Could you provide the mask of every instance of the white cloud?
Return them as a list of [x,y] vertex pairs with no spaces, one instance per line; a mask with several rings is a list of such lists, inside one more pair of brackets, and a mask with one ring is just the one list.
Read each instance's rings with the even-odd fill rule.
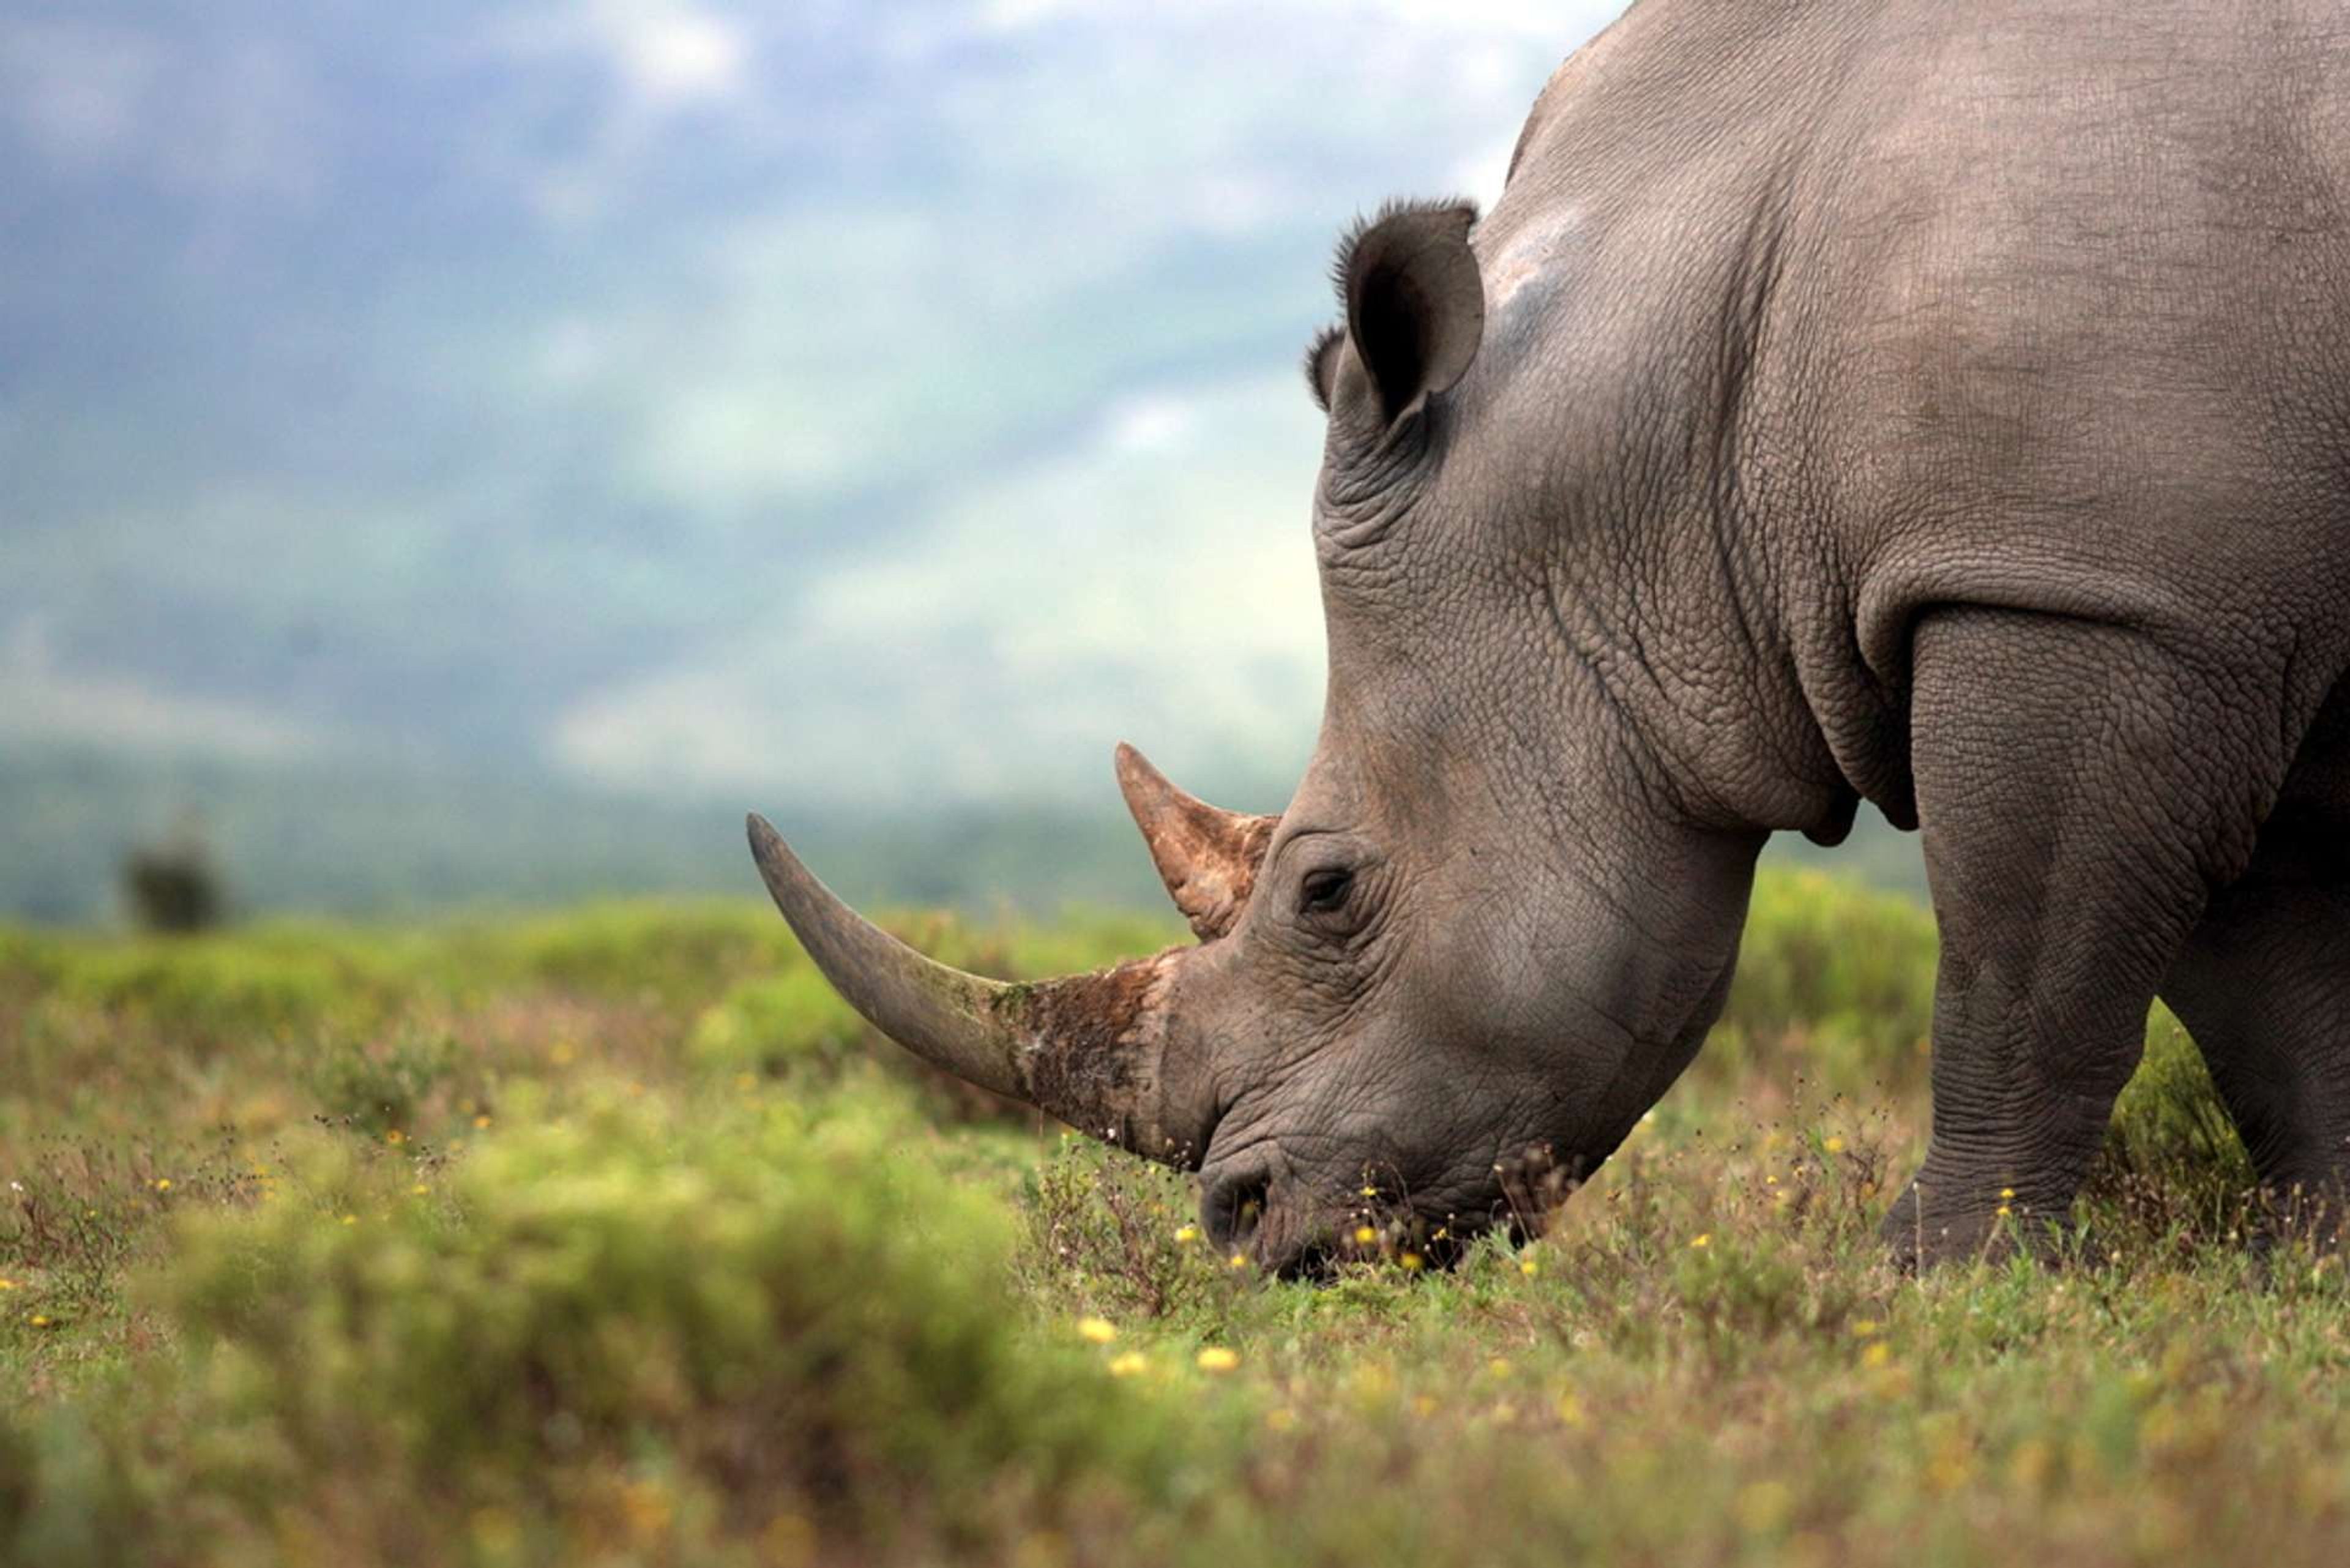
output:
[[1311,0],[1321,8],[1419,30],[1502,35],[1564,43],[1588,36],[1622,13],[1630,0],[1583,0],[1578,4],[1561,4],[1556,0]]
[[730,134],[742,134],[742,120],[759,106],[752,28],[685,0],[594,0],[584,5],[546,6],[491,16],[463,35],[455,47],[458,57],[483,58],[525,73],[546,61],[587,58],[599,67],[609,87],[596,116],[556,151],[532,142],[484,149],[484,167],[513,182],[538,215],[559,227],[581,227],[610,215],[642,182],[661,178],[659,139],[683,116],[724,111],[733,121]]
[[642,100],[658,108],[673,108],[734,97],[743,88],[749,46],[738,25],[681,3],[652,5],[606,4],[591,12],[618,72]]
[[[133,165],[181,190],[213,197],[306,199],[317,194],[330,142],[332,115],[311,61],[300,47],[261,36],[165,41],[149,29],[91,22],[0,22],[0,121],[9,122],[36,153],[60,170],[84,175]],[[216,223],[234,215],[214,210]]]
[[47,157],[69,169],[108,164],[137,150],[137,140],[161,63],[153,40],[131,29],[77,23],[15,21],[0,26],[0,111]]
[[534,367],[543,384],[552,390],[562,391],[594,387],[613,371],[614,348],[611,333],[593,317],[571,315],[553,320],[540,335]]
[[27,621],[16,627],[0,652],[0,738],[24,742],[79,744],[134,752],[191,752],[249,761],[279,761],[320,751],[327,738],[254,706],[166,692],[126,676],[59,669],[39,621]]
[[[945,184],[812,210],[747,215],[708,250],[690,313],[612,356],[645,392],[625,455],[639,483],[674,506],[837,535],[827,510],[887,474],[904,491],[956,472],[969,488],[868,552],[817,556],[769,624],[575,702],[547,731],[549,750],[567,765],[611,780],[779,792],[799,800],[1097,794],[1106,747],[1128,735],[1166,758],[1303,758],[1319,710],[1323,628],[1305,523],[1320,426],[1287,364],[1293,332],[1241,379],[1199,388],[1138,387],[1100,411],[1082,441],[1005,472],[1012,445],[1049,415],[1041,385],[1099,385],[1115,363],[1196,346],[1201,333],[1164,313],[1076,323],[1067,302],[1092,294],[1139,299],[1158,259],[1313,224],[1315,248],[1356,208],[1430,182],[1495,198],[1521,119],[1546,71],[1618,7],[1332,0],[1245,9],[1259,71],[1202,71],[1230,42],[1232,5],[1169,10],[1135,0],[998,0],[926,16],[939,36],[1045,28],[1020,58],[920,76]],[[1250,300],[1192,296],[1186,308],[1243,320]],[[1319,304],[1321,279],[1310,262],[1284,282]]]
[[887,415],[854,389],[824,389],[775,368],[674,386],[661,398],[639,452],[639,474],[658,493],[702,509],[734,510],[793,497],[823,495],[870,472],[873,428]]
[[[1555,0],[1291,0],[1284,5],[1269,5],[1259,0],[1256,4],[1225,5],[1224,9],[1243,11],[1262,26],[1305,20],[1322,26],[1386,24],[1426,32],[1489,33],[1560,38],[1591,30],[1622,11],[1628,0],[1586,0],[1582,5],[1562,5]],[[1073,17],[1099,20],[1164,14],[1161,0],[981,0],[971,14],[980,28],[1015,31]],[[1211,10],[1217,6],[1203,5],[1187,8]]]
[[745,88],[752,51],[750,35],[742,24],[685,0],[592,0],[588,5],[554,6],[492,16],[473,32],[462,50],[529,64],[547,57],[587,55],[601,63],[629,102],[623,107],[663,111],[739,96]]
[[[1239,8],[1227,0],[1170,10],[1134,4],[1001,0],[807,23],[816,58],[912,18],[943,36],[1067,21],[1065,32],[899,67],[875,98],[934,174],[910,185],[888,181],[749,210],[683,238],[665,298],[624,300],[603,317],[594,357],[577,334],[544,359],[546,386],[620,410],[612,451],[617,478],[662,505],[735,521],[762,512],[795,529],[821,527],[817,513],[879,486],[900,489],[985,466],[1068,418],[1072,397],[1119,380],[1125,365],[1223,359],[1263,323],[1278,323],[1279,341],[1257,363],[1284,362],[1326,300],[1320,260],[1349,216],[1400,192],[1459,190],[1493,197],[1524,105],[1578,25],[1554,17],[1535,35],[1488,6],[1401,19],[1387,0],[1317,0],[1246,8],[1253,68],[1222,70]],[[723,136],[757,136],[770,113],[788,113],[796,57],[778,41],[754,52],[740,28],[702,9],[610,1],[503,33],[510,47],[593,52],[619,82],[670,83],[617,91],[591,146],[529,179],[540,212],[567,225],[616,217],[674,144],[650,140],[670,94],[752,72],[766,91],[736,93]],[[1277,247],[1296,259],[1251,277],[1242,258]],[[1124,312],[1078,314],[1086,298],[1131,302]]]
[[1306,517],[1319,447],[1318,417],[1288,376],[1137,398],[1109,411],[1076,452],[1039,462],[940,510],[927,532],[835,570],[762,630],[577,706],[554,729],[553,752],[567,765],[620,783],[683,779],[706,787],[775,789],[804,801],[1100,795],[1108,747],[1128,736],[1173,758],[1303,758],[1318,712],[1323,654],[1321,618]]
[[[121,469],[178,464],[159,522],[109,524],[143,584],[184,566],[165,591],[236,607],[292,583],[361,610],[447,575],[487,600],[476,557],[449,543],[497,530],[549,536],[547,580],[577,596],[577,616],[660,633],[559,669],[518,632],[481,688],[514,687],[513,728],[613,776],[781,783],[795,791],[1098,789],[1102,747],[1123,732],[1163,753],[1301,755],[1318,705],[1321,633],[1304,523],[1319,430],[1289,362],[1328,303],[1322,260],[1349,215],[1399,192],[1497,191],[1511,139],[1545,71],[1616,6],[1438,0],[962,1],[960,5],[523,0],[428,36],[397,20],[325,31],[243,13],[158,52],[138,30],[0,22],[0,115],[42,149],[314,201],[324,242],[266,257],[304,286],[268,301],[273,331],[353,348],[332,365],[349,413],[307,371],[244,390],[254,357],[173,358],[124,386],[223,386],[218,421],[158,431]],[[8,701],[11,721],[192,739],[208,723],[233,747],[307,743],[265,715],[51,670]],[[555,716],[537,704],[585,667],[621,670],[705,626],[694,574],[738,570],[750,539],[778,561],[779,620],[631,677]],[[286,465],[350,481],[365,530],[306,531],[239,496],[277,489]],[[546,495],[616,500],[634,535],[576,542]],[[578,230],[549,246],[515,244],[496,213],[525,204]],[[420,245],[382,244],[387,213],[451,213]],[[395,681],[353,680],[351,723],[405,698]],[[273,234],[224,201],[203,205],[230,241]],[[320,568],[360,540],[395,560],[358,573]],[[502,439],[461,451],[460,407]],[[251,587],[227,579],[255,558],[273,563]],[[322,258],[375,269],[320,281]],[[886,548],[853,536],[885,512]],[[316,451],[282,434],[289,426],[328,435]]]
[[1197,400],[1163,394],[1132,397],[1112,407],[1105,420],[1107,445],[1117,452],[1139,454],[1161,449],[1184,439],[1194,428],[1198,409]]
[[1457,167],[1451,186],[1457,192],[1476,200],[1482,208],[1489,211],[1501,196],[1506,182],[1510,160],[1516,147],[1516,134],[1513,130],[1510,136],[1492,143],[1461,161]]
[[1015,31],[1054,20],[1082,9],[1081,0],[983,0],[976,9],[976,21],[981,27],[991,30]]
[[268,40],[246,40],[202,63],[204,83],[194,103],[178,108],[173,130],[156,143],[164,168],[184,187],[244,196],[302,200],[316,196],[325,180],[334,115],[313,64],[300,50]]

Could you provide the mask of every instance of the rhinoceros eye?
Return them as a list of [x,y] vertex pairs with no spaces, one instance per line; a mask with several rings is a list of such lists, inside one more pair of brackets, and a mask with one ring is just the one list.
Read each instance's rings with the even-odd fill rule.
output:
[[1302,881],[1299,903],[1300,912],[1307,915],[1328,914],[1336,911],[1345,905],[1354,879],[1351,871],[1342,868],[1328,868],[1308,872]]

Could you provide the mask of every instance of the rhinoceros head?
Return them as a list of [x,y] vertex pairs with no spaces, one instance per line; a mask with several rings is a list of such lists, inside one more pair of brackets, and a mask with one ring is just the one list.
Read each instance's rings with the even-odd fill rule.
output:
[[763,820],[752,819],[753,848],[777,904],[837,989],[879,1029],[938,1064],[1139,1154],[1201,1172],[1203,1221],[1215,1241],[1285,1270],[1321,1257],[1369,1209],[1461,1238],[1519,1216],[1519,1175],[1580,1178],[1607,1156],[1688,1062],[1727,988],[1757,837],[1693,829],[1660,764],[1575,655],[1542,541],[1547,531],[1581,526],[1590,488],[1558,484],[1539,441],[1543,401],[1574,395],[1524,354],[1522,323],[1487,323],[1486,296],[1465,206],[1390,208],[1343,246],[1336,275],[1346,317],[1308,355],[1308,377],[1330,420],[1314,517],[1329,634],[1330,674],[1323,732],[1306,775],[1281,817],[1229,814],[1183,794],[1128,747],[1118,750],[1118,781],[1165,883],[1200,941],[1102,972],[1021,986],[984,981],[932,964],[866,923],[822,889]]

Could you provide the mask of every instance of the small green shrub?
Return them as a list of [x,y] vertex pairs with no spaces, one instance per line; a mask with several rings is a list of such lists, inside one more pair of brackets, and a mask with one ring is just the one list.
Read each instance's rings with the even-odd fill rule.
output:
[[165,1023],[201,1056],[231,1044],[313,1028],[331,1014],[348,1012],[354,1000],[344,968],[331,954],[296,950],[275,950],[249,942],[210,937],[177,941],[149,940],[79,951],[59,977],[58,999],[143,1023]]
[[129,1453],[106,1439],[83,1408],[24,1409],[0,1408],[0,1563],[54,1568],[108,1568],[117,1563],[185,1562],[178,1552],[164,1556],[138,1517],[129,1480]]
[[408,1192],[398,1161],[317,1171],[252,1211],[193,1218],[161,1294],[191,1354],[206,1450],[182,1478],[238,1529],[285,1531],[287,1516],[359,1534],[359,1556],[449,1560],[446,1521],[413,1509],[420,1496],[562,1531],[656,1487],[661,1541],[689,1546],[696,1532],[806,1528],[840,1547],[910,1537],[951,1550],[1066,1506],[1090,1485],[1151,1488],[1168,1433],[1074,1350],[1029,1344],[1006,1306],[1003,1212],[904,1158],[902,1127],[868,1111],[713,1106],[683,1116],[654,1101],[611,1096],[573,1116],[490,1138],[437,1189]]
[[309,1069],[310,1083],[324,1112],[375,1136],[417,1127],[420,1111],[429,1096],[457,1069],[463,1056],[456,1044],[444,1031],[411,1023],[372,1039],[318,1041]]
[[868,1052],[866,1023],[813,967],[804,963],[774,976],[741,982],[697,1016],[688,1041],[688,1054],[697,1067],[712,1071],[753,1072],[764,1075],[811,1074],[829,1078]]
[[2155,1009],[2144,1056],[2118,1101],[2103,1150],[2086,1186],[2091,1204],[2115,1205],[2141,1229],[2176,1232],[2182,1241],[2206,1244],[2251,1223],[2257,1207],[2256,1172],[2196,1045],[2168,1009]]
[[1193,940],[1190,932],[1173,918],[1124,911],[1099,911],[1072,916],[1049,925],[1015,926],[1004,940],[1004,957],[1009,971],[1024,978],[1039,978],[1106,967],[1129,958],[1147,955]]
[[1783,1062],[1830,1090],[1854,1094],[1922,1082],[1928,1059],[1924,1047],[1931,1030],[1937,939],[1931,913],[1908,898],[1870,890],[1819,872],[1764,867],[1757,877],[1731,994],[1698,1070],[1716,1081]]
[[1019,1199],[1024,1236],[1016,1256],[1016,1274],[1031,1296],[1061,1313],[1084,1312],[1119,1321],[1174,1317],[1227,1301],[1243,1278],[1210,1243],[1191,1216],[1197,1203],[1191,1181],[1162,1167],[1149,1165],[1069,1134],[1053,1155],[1028,1173]]
[[468,967],[493,980],[534,981],[588,995],[645,997],[671,1002],[709,997],[736,980],[775,969],[797,952],[787,929],[773,911],[748,901],[646,901],[598,905],[528,920],[453,926],[447,933],[469,948]]

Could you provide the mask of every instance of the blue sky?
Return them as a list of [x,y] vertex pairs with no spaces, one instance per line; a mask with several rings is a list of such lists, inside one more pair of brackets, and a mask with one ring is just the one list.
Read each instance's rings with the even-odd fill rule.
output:
[[1509,146],[1548,72],[1619,7],[1362,0],[1238,4],[605,4],[96,3],[0,16],[0,744],[484,762],[662,793],[809,802],[1100,800],[1112,742],[1130,737],[1173,770],[1270,798],[1302,764],[1319,710],[1323,650],[1305,513],[1321,434],[1294,361],[1330,306],[1327,248],[1352,215],[1395,193],[1496,195]]

